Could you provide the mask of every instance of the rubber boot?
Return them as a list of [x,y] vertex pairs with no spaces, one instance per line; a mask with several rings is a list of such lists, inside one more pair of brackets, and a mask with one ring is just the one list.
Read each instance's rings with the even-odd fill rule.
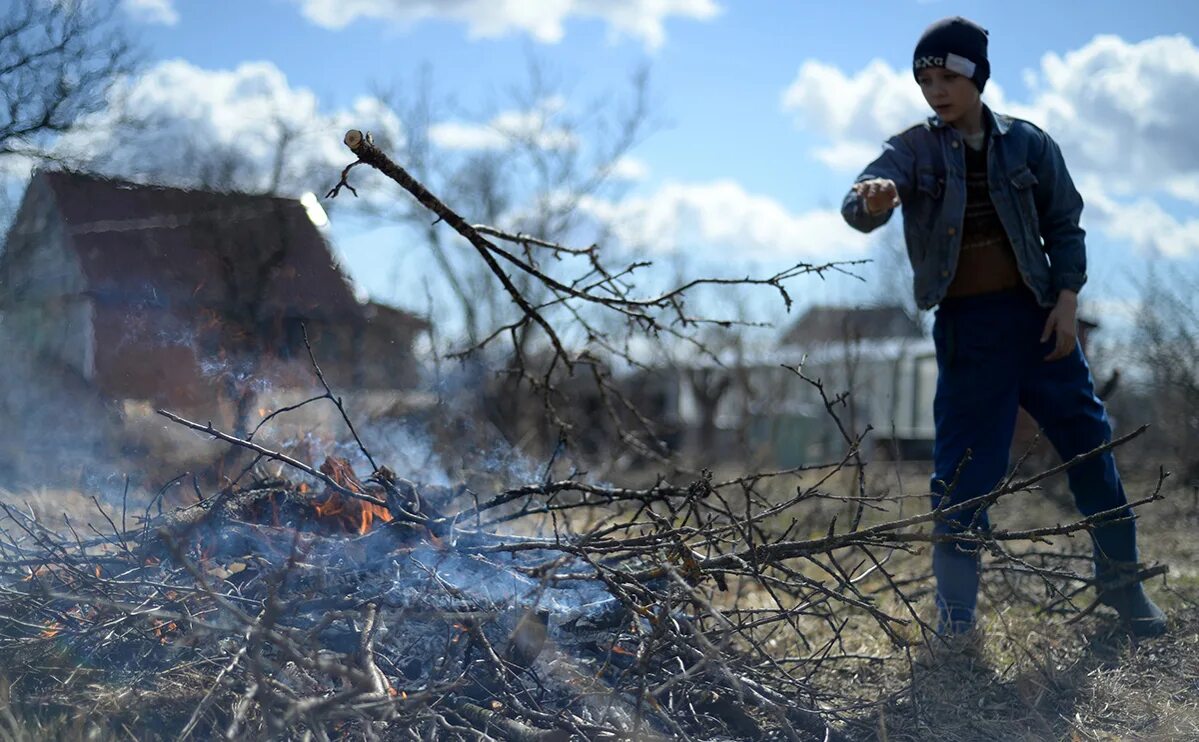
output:
[[1116,610],[1121,620],[1135,636],[1143,637],[1159,636],[1167,631],[1166,615],[1146,594],[1142,583],[1137,578],[1139,563],[1096,559],[1096,579],[1100,602]]
[[933,545],[933,568],[937,583],[936,600],[938,611],[937,633],[942,636],[956,636],[970,633],[974,629],[979,578],[980,554],[976,546],[972,548],[951,542],[938,542]]

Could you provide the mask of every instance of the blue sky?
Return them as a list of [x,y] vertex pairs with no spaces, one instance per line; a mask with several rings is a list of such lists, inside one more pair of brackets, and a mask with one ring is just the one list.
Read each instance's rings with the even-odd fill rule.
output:
[[[196,131],[209,131],[222,115],[203,106],[261,111],[249,103],[257,94],[298,115],[321,114],[322,163],[340,159],[340,126],[378,127],[359,101],[376,86],[410,82],[422,64],[430,66],[437,91],[456,97],[458,124],[487,125],[486,117],[507,110],[505,91],[524,82],[530,57],[568,85],[562,106],[579,107],[606,91],[622,91],[631,71],[648,64],[661,127],[631,153],[638,173],[618,200],[596,205],[595,212],[619,223],[616,234],[632,243],[649,233],[658,253],[684,252],[714,263],[766,267],[794,260],[868,256],[872,243],[831,218],[849,182],[885,137],[925,115],[908,68],[912,46],[924,26],[945,15],[962,14],[989,28],[992,83],[986,98],[997,108],[1028,117],[1060,141],[1089,207],[1083,221],[1090,234],[1091,282],[1083,297],[1105,311],[1124,312],[1135,295],[1133,278],[1149,260],[1192,267],[1199,252],[1199,159],[1199,125],[1199,4],[1175,0],[1077,2],[905,0],[849,3],[761,0],[453,0],[122,0],[130,28],[146,51],[148,71],[142,105],[175,112]],[[331,234],[355,280],[370,294],[403,303],[413,289],[394,285],[396,232],[335,214]],[[223,73],[229,80],[253,80],[235,93],[193,107],[180,104],[180,90]],[[806,301],[853,301],[868,298],[870,286],[837,281],[804,287]],[[154,78],[155,66],[185,61],[187,71]],[[323,176],[306,190],[320,191],[334,174],[312,165],[304,172]]]

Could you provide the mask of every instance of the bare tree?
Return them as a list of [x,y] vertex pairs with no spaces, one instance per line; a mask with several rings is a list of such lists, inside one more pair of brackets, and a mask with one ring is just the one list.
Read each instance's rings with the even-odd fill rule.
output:
[[[537,61],[529,61],[527,78],[521,87],[508,90],[496,111],[462,111],[451,98],[437,94],[430,69],[425,68],[414,82],[381,89],[376,95],[404,121],[404,142],[375,138],[379,148],[395,153],[416,179],[439,193],[459,211],[512,234],[534,234],[546,241],[565,241],[584,218],[577,206],[587,197],[618,194],[623,185],[612,177],[616,164],[657,126],[650,102],[649,74],[646,69],[637,70],[623,91],[579,107],[584,113],[575,115],[562,101],[566,83],[551,78]],[[411,226],[432,255],[440,277],[456,301],[456,321],[468,346],[476,346],[509,307],[496,291],[495,276],[473,259],[465,244],[431,224],[426,210],[411,200],[401,199],[381,204],[377,199],[368,210]],[[457,150],[437,145],[437,126],[462,117],[488,122],[490,141],[480,147]],[[523,292],[538,291],[537,282],[522,274],[513,277]],[[531,246],[519,246],[527,256]]]
[[[540,400],[545,422],[557,440],[570,440],[579,429],[593,429],[599,416],[611,423],[615,436],[612,444],[638,455],[661,460],[668,457],[658,424],[637,405],[641,389],[624,387],[613,371],[620,367],[646,370],[642,348],[662,343],[690,346],[694,353],[719,360],[696,336],[695,329],[710,325],[728,328],[744,324],[734,319],[711,316],[707,306],[693,313],[694,295],[703,288],[768,286],[777,291],[788,308],[792,301],[784,284],[799,275],[839,269],[840,263],[820,266],[801,263],[765,277],[698,277],[660,290],[640,278],[650,262],[638,259],[624,266],[610,265],[595,245],[578,248],[485,225],[472,225],[357,129],[347,132],[345,142],[358,159],[347,166],[329,196],[334,198],[343,188],[357,193],[347,179],[354,166],[368,165],[391,179],[437,217],[436,223],[454,231],[499,286],[508,311],[493,324],[489,333],[465,353],[503,346],[511,351],[506,371],[515,385],[505,392],[514,401],[519,390],[531,390]],[[579,405],[579,390],[560,386],[577,373],[591,381],[594,404]],[[622,331],[612,332],[614,322]],[[619,457],[609,452],[608,461]]]
[[918,324],[922,324],[925,312],[916,305],[912,288],[912,272],[900,224],[893,222],[883,232],[882,238],[876,242],[872,256],[875,278],[873,282],[876,289],[873,299],[879,305],[901,306],[908,315]]
[[[459,214],[471,214],[477,244],[430,215],[420,202],[402,193],[375,211],[410,225],[433,256],[436,270],[432,275],[454,298],[451,323],[460,331],[449,349],[458,358],[482,358],[501,375],[488,404],[490,418],[512,428],[506,434],[511,442],[535,440],[552,447],[584,430],[588,436],[603,435],[624,451],[656,458],[666,453],[663,420],[644,412],[660,406],[671,380],[647,367],[647,356],[656,353],[715,357],[694,330],[705,327],[734,332],[748,324],[707,299],[736,290],[739,279],[695,283],[674,277],[631,254],[629,264],[616,269],[611,237],[583,206],[590,199],[618,199],[629,184],[614,175],[630,151],[659,126],[648,70],[637,70],[624,88],[588,105],[568,106],[561,92],[569,87],[532,62],[524,86],[507,94],[499,115],[471,115],[471,120],[489,120],[493,133],[489,146],[464,153],[437,146],[438,123],[458,118],[451,100],[436,97],[428,74],[401,94],[379,94],[406,124],[403,143],[374,142]],[[706,311],[691,316],[683,307],[683,285]],[[777,284],[796,274],[788,270],[761,282]],[[628,297],[658,293],[657,297],[638,304]],[[370,186],[376,198],[388,189]],[[496,256],[496,266],[479,258]],[[605,311],[620,304],[623,311]]]
[[1151,409],[1155,426],[1146,444],[1154,447],[1158,453],[1169,452],[1185,469],[1189,478],[1199,478],[1199,457],[1195,452],[1199,442],[1199,328],[1195,324],[1199,303],[1195,298],[1199,283],[1199,274],[1172,268],[1168,271],[1150,270],[1142,283],[1140,305],[1135,321],[1133,345],[1138,354],[1133,359],[1144,399],[1140,410]]
[[119,77],[133,69],[134,56],[125,34],[112,20],[116,4],[106,0],[15,0],[0,22],[0,89],[4,104],[0,112],[0,156],[23,155],[38,158],[45,157],[47,142],[71,128],[81,117],[105,107],[107,90]]

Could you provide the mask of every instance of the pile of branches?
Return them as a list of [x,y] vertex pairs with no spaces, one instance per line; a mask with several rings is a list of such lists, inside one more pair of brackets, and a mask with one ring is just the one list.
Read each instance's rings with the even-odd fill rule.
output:
[[[707,476],[678,485],[663,480],[643,489],[605,487],[574,479],[541,482],[489,494],[411,482],[381,466],[361,480],[345,460],[329,459],[318,469],[210,427],[172,416],[179,422],[292,467],[298,481],[261,480],[162,516],[98,509],[108,527],[82,532],[68,520],[65,535],[8,506],[0,549],[0,657],[17,708],[90,709],[146,736],[323,739],[834,739],[850,708],[812,681],[825,662],[845,652],[843,630],[854,615],[875,623],[897,646],[906,646],[923,620],[888,565],[891,554],[933,538],[928,525],[955,512],[952,508],[861,527],[860,508],[878,503],[854,500],[855,522],[815,538],[794,539],[805,503],[830,497],[818,482],[782,499],[765,496],[762,483],[797,472],[762,474],[718,482]],[[1072,597],[1060,570],[1039,567],[1003,549],[1006,542],[1087,531],[1102,515],[1034,531],[967,533],[1022,572],[1042,575],[1067,605]],[[1052,470],[957,507],[979,506],[1030,488]],[[148,706],[129,702],[130,691],[157,700]]]

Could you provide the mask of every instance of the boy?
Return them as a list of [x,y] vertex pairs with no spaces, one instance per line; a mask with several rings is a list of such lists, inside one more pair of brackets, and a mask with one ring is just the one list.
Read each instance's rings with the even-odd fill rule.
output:
[[[853,228],[867,233],[887,222],[896,206],[902,207],[905,239],[914,274],[914,294],[921,309],[937,307],[933,332],[938,365],[935,417],[933,505],[955,504],[989,492],[1005,477],[1018,405],[1032,414],[1064,461],[1111,440],[1111,428],[1076,337],[1077,294],[1087,279],[1084,234],[1078,223],[1083,204],[1054,140],[1031,123],[994,113],[979,99],[989,75],[986,30],[965,19],[953,16],[932,24],[916,45],[912,72],[935,116],[887,140],[882,155],[864,170],[843,202],[842,215]],[[1136,635],[1155,635],[1166,631],[1165,617],[1133,577],[1138,569],[1135,524],[1126,508],[1123,519],[1098,525],[1092,532],[1097,583],[1102,601],[1115,608]],[[933,544],[939,634],[953,635],[973,629],[979,579],[978,543],[946,541]],[[1067,470],[1077,508],[1087,516],[1127,505],[1127,500],[1110,451]],[[985,510],[947,515],[933,531],[945,536],[989,527]]]

